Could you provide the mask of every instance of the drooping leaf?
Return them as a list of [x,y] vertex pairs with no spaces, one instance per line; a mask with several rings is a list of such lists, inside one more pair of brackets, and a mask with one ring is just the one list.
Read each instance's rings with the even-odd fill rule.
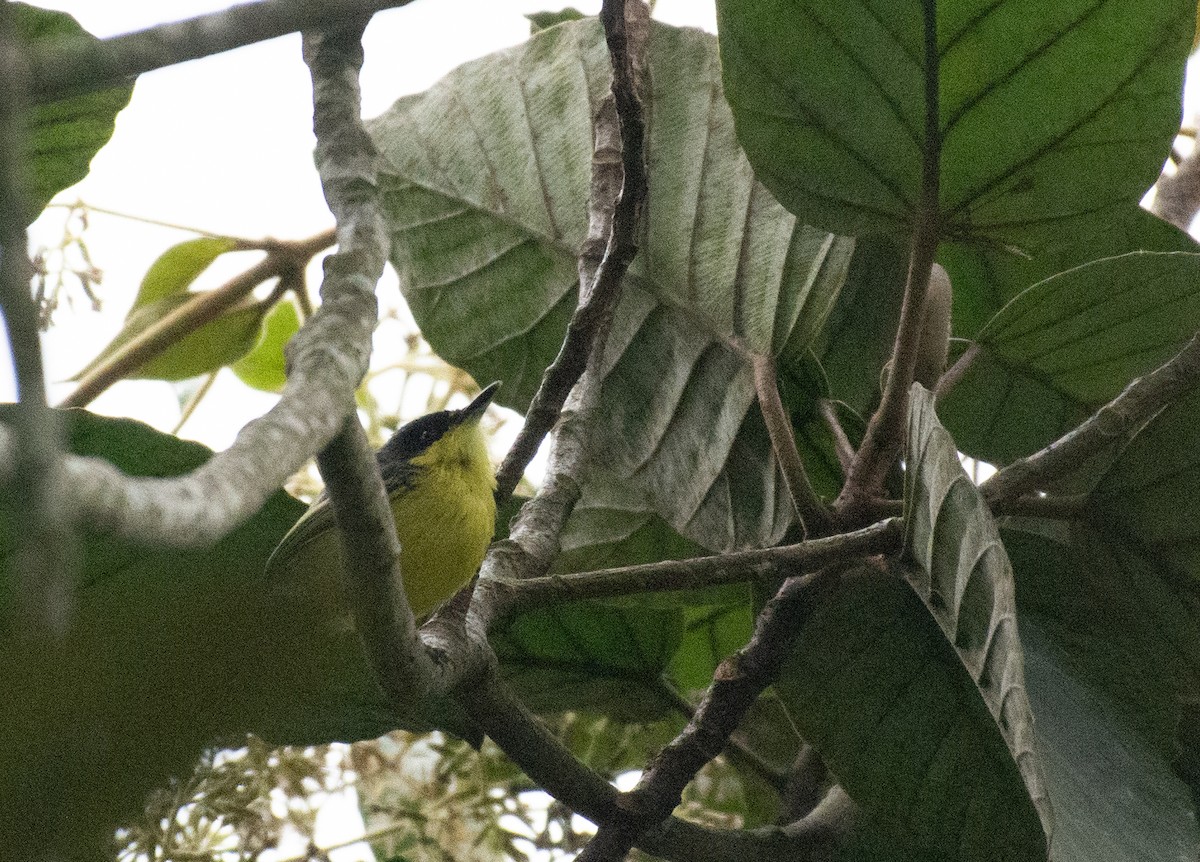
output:
[[[847,234],[882,232],[907,237],[920,205],[925,157],[936,152],[940,158],[937,208],[943,237],[975,237],[1006,246],[1121,201],[1136,200],[1157,176],[1179,124],[1183,63],[1192,37],[1194,6],[1189,0],[1154,0],[1134,6],[1078,0],[1048,5],[1029,0],[969,0],[881,5],[863,0],[846,3],[719,0],[718,11],[725,84],[741,140],[761,179],[794,214],[816,225]],[[934,132],[927,135],[927,115],[933,113]]]
[[[258,338],[263,309],[258,303],[236,307],[184,336],[168,346],[160,353],[125,376],[135,379],[183,380],[213,371],[237,361],[253,348]],[[97,357],[72,378],[78,380],[103,364],[123,347],[151,327],[200,294],[185,293],[168,296],[132,310],[122,329]]]
[[1164,363],[1194,334],[1200,311],[1200,254],[1134,252],[1088,263],[1034,284],[1009,302],[975,337],[979,352],[969,371],[945,400],[942,410],[947,425],[959,433],[964,451],[993,463],[1005,463],[1040,448],[1058,437],[1117,394],[1134,378]]
[[198,276],[222,254],[234,250],[238,244],[234,239],[223,237],[200,237],[177,244],[168,249],[153,262],[143,278],[131,310],[137,310],[167,297],[185,293]]
[[262,391],[275,392],[281,391],[286,382],[286,363],[284,348],[300,327],[299,315],[293,302],[285,299],[277,303],[263,320],[258,341],[252,350],[231,365],[231,369],[246,384]]
[[[131,84],[33,106],[28,112],[25,131],[26,167],[29,177],[26,222],[32,221],[57,193],[75,184],[87,174],[92,158],[113,134],[116,114],[128,104],[132,91]],[[12,17],[17,39],[23,45],[43,48],[58,42],[77,39],[94,39],[70,15],[13,2]]]
[[[779,539],[792,517],[756,407],[745,355],[730,346],[798,357],[818,332],[843,280],[852,243],[798,225],[754,179],[733,137],[732,120],[722,99],[715,43],[705,33],[653,25],[649,52],[653,107],[648,132],[651,189],[640,253],[630,270],[606,356],[601,412],[609,417],[598,442],[612,471],[637,500],[648,500],[681,534],[714,550],[759,545]],[[523,410],[558,346],[577,296],[576,256],[586,232],[592,112],[609,87],[609,61],[597,21],[564,22],[535,36],[526,44],[463,66],[425,94],[403,99],[372,125],[372,133],[390,164],[382,177],[395,263],[421,330],[441,355],[481,379],[504,378],[504,403]]]
[[905,552],[916,564],[907,578],[953,646],[978,689],[1010,751],[1048,836],[1052,834],[1052,819],[1034,741],[1033,715],[1025,692],[1023,654],[1017,629],[1013,571],[986,503],[961,466],[955,443],[937,419],[932,393],[915,383],[911,390],[905,466]]

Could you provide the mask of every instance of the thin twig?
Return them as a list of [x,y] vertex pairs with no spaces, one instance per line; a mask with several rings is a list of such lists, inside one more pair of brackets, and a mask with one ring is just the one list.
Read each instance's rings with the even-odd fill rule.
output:
[[837,414],[836,407],[831,399],[821,398],[818,402],[818,409],[834,443],[835,450],[843,475],[847,475],[854,458],[855,450],[844,429]]
[[[644,112],[637,90],[648,20],[638,23],[638,38],[630,48],[625,42],[625,23],[623,14],[617,44],[608,36],[613,69],[612,96],[603,101],[595,119],[595,141],[589,209],[589,229],[579,257],[580,298],[557,357],[547,369],[525,416],[525,424],[497,473],[497,503],[507,502],[543,439],[556,420],[572,387],[583,373],[601,332],[606,332],[619,299],[622,279],[637,251],[637,238],[647,193]],[[606,34],[612,29],[611,19],[605,22]]]
[[490,578],[481,588],[490,595],[496,613],[508,615],[527,609],[586,599],[611,598],[642,593],[698,589],[762,579],[774,574],[783,566],[792,571],[820,568],[833,563],[878,554],[890,554],[899,550],[902,539],[901,523],[896,517],[856,531],[779,547],[744,551],[712,556],[628,566],[593,572],[512,579],[501,577]]
[[774,598],[760,612],[751,641],[717,668],[712,683],[685,729],[651,762],[635,789],[618,797],[618,817],[606,821],[578,858],[579,862],[620,862],[646,829],[666,819],[680,802],[683,790],[705,764],[722,751],[735,728],[763,690],[775,680],[798,635],[828,589],[836,583],[841,568],[831,567],[810,574],[787,579]]
[[776,459],[780,466],[794,508],[806,535],[812,538],[828,535],[833,527],[830,513],[811,485],[796,443],[794,430],[780,398],[774,359],[770,355],[755,353],[751,358],[755,388],[761,412],[769,434]]
[[1090,458],[1110,446],[1129,440],[1160,410],[1192,390],[1200,380],[1200,334],[1196,334],[1172,359],[1153,371],[1131,382],[1122,393],[1081,424],[1040,451],[1017,461],[1000,470],[979,487],[991,505],[1049,487],[1053,481],[1085,463]]
[[213,371],[206,376],[200,386],[190,396],[181,411],[180,417],[170,432],[174,435],[178,435],[181,430],[210,391],[218,375],[219,371]]
[[216,289],[197,294],[191,299],[148,327],[112,353],[106,360],[83,376],[75,390],[60,403],[60,407],[84,407],[105,390],[160,354],[183,337],[223,315],[252,292],[255,287],[272,278],[282,277],[306,265],[308,260],[335,242],[335,231],[331,229],[308,239],[290,243],[273,243],[264,259]]
[[981,350],[979,342],[973,342],[955,362],[952,366],[943,373],[936,384],[935,397],[938,404],[947,396],[966,374],[977,358]]
[[32,100],[38,104],[123,83],[141,73],[304,30],[316,30],[367,17],[380,10],[406,5],[411,0],[339,0],[333,3],[316,0],[266,0],[254,3],[246,3],[223,10],[98,41],[88,38],[59,41],[33,51],[31,61],[33,81]]
[[853,517],[863,503],[881,491],[888,472],[902,448],[908,408],[908,393],[919,356],[924,305],[940,234],[940,131],[937,33],[935,0],[923,0],[925,84],[924,91],[925,111],[920,198],[915,211],[909,265],[902,307],[890,363],[890,371],[879,406],[871,418],[851,469],[834,508]]
[[3,490],[12,512],[21,518],[20,529],[15,532],[17,547],[12,559],[18,618],[6,621],[14,630],[39,640],[56,641],[66,634],[73,612],[76,557],[74,526],[64,510],[62,473],[59,468],[60,428],[57,416],[48,408],[39,333],[38,309],[31,295],[32,269],[28,255],[26,230],[25,121],[29,70],[16,33],[14,5],[5,2],[0,9],[0,305],[9,342],[20,401],[14,411],[14,435],[13,471],[5,478]]

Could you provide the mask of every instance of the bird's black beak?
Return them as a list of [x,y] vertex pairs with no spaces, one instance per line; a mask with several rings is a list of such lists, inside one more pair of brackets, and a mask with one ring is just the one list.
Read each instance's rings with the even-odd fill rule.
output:
[[456,417],[456,424],[460,424],[479,421],[492,401],[495,394],[501,386],[500,382],[496,381],[487,386],[465,407],[458,411]]

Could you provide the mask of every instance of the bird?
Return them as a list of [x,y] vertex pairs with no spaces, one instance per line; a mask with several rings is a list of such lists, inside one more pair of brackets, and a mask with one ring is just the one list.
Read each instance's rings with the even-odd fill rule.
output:
[[[477,571],[494,534],[496,483],[480,421],[500,385],[497,381],[484,388],[467,406],[456,410],[442,410],[419,417],[400,427],[375,454],[396,523],[404,588],[415,619],[424,620],[468,583]],[[265,564],[268,575],[289,570],[306,572],[342,565],[341,548],[332,506],[323,492],[284,536]]]

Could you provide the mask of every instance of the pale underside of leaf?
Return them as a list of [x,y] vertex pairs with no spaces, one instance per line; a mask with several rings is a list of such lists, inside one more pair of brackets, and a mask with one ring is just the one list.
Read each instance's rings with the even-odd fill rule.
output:
[[989,510],[961,467],[953,440],[936,419],[932,394],[916,383],[912,389],[906,460],[906,553],[916,564],[907,579],[937,621],[971,677],[1014,758],[1048,837],[1052,834],[1052,816],[1035,745],[1033,717],[1025,688],[1022,650],[1017,630],[1013,573]]
[[[757,182],[738,148],[721,90],[714,38],[700,32],[655,25],[651,33],[648,150],[651,174],[645,232],[607,345],[601,412],[608,416],[597,444],[597,459],[631,490],[631,504],[649,503],[681,533],[713,550],[768,544],[780,538],[793,518],[755,402],[747,352],[799,355],[818,332],[843,281],[853,242],[799,225]],[[424,95],[403,99],[371,127],[388,164],[382,181],[393,239],[393,259],[414,315],[436,351],[481,379],[504,379],[503,402],[523,410],[555,353],[577,296],[576,256],[587,230],[592,113],[608,89],[609,62],[599,25],[593,20],[563,24],[537,35],[526,44],[461,67]]]

